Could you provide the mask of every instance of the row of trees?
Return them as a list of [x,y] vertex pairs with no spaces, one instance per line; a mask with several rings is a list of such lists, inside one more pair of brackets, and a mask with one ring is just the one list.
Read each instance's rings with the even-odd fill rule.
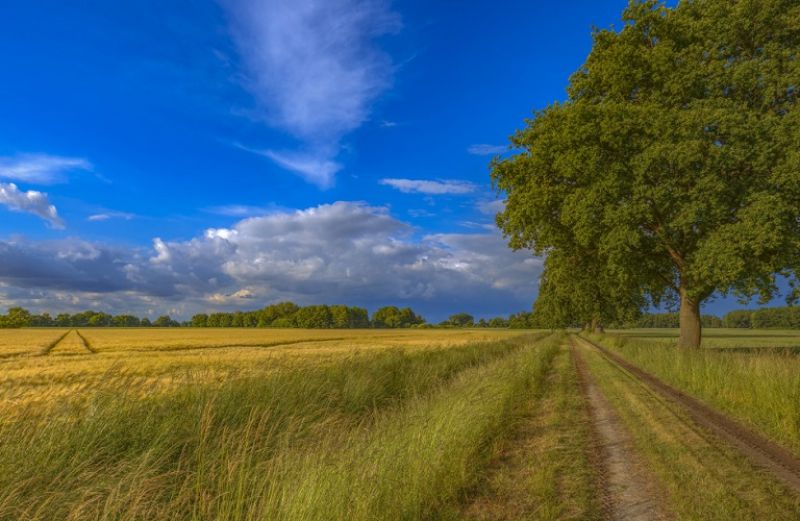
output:
[[[62,313],[53,318],[47,313],[33,314],[21,307],[11,307],[6,315],[0,315],[0,328],[39,327],[274,327],[301,328],[383,328],[434,327],[410,309],[391,306],[380,308],[370,318],[366,309],[341,305],[316,305],[301,307],[289,301],[268,306],[258,311],[223,313],[195,314],[190,321],[178,322],[164,314],[153,321],[127,314],[115,315],[100,312],[88,311],[72,314]],[[787,306],[747,310],[733,310],[723,317],[707,314],[701,316],[702,327],[800,329],[800,307]],[[552,327],[547,316],[533,312],[522,312],[508,316],[475,320],[471,314],[458,313],[439,323],[437,327],[463,327],[529,329],[546,329]],[[612,327],[661,328],[679,328],[681,315],[676,312],[661,313],[644,313],[625,321],[608,323]],[[566,327],[584,327],[581,322],[566,323]]]
[[724,318],[725,327],[744,328],[771,328],[794,329],[800,329],[800,307],[776,307],[772,308],[764,308],[756,310],[739,310],[728,313]]
[[385,328],[404,328],[425,324],[424,318],[418,315],[410,308],[399,308],[395,306],[388,306],[376,310],[370,319],[367,309],[342,305],[314,305],[301,307],[291,302],[281,302],[256,311],[227,313],[195,314],[188,324],[195,327],[275,327],[298,328],[366,328],[370,327]]
[[[772,307],[753,310],[736,310],[729,312],[722,317],[706,314],[701,317],[702,326],[716,328],[720,327],[731,328],[776,329],[800,329],[800,307],[786,306],[784,307]],[[679,328],[680,318],[679,313],[661,313],[651,314],[644,314],[632,321],[622,324],[622,327],[653,328]]]
[[460,313],[452,315],[438,325],[442,327],[468,327],[491,328],[530,329],[545,327],[535,320],[533,313],[527,312],[521,312],[519,313],[510,315],[509,318],[501,317],[496,317],[488,319],[482,318],[476,322],[472,315],[465,313]]
[[152,321],[147,318],[140,318],[129,314],[113,315],[101,312],[87,311],[73,314],[63,313],[53,317],[49,313],[33,314],[22,307],[11,307],[6,315],[0,315],[0,328],[39,327],[176,327],[182,325],[167,315],[163,315]]
[[367,309],[340,305],[314,305],[302,307],[290,302],[282,302],[254,311],[244,311],[196,314],[187,322],[178,322],[166,314],[152,321],[147,318],[141,318],[128,314],[113,315],[101,312],[87,311],[73,314],[63,313],[53,317],[48,313],[34,314],[21,307],[11,307],[6,315],[0,315],[0,328],[37,327],[177,327],[181,326],[202,327],[268,327],[323,328],[399,328],[417,326],[425,323],[424,318],[416,314],[412,309],[389,306],[378,309],[370,319]]
[[[641,310],[664,303],[679,305],[680,346],[699,347],[701,340],[701,304],[717,292],[769,301],[777,293],[777,274],[796,282],[800,271],[800,153],[800,117],[797,58],[800,47],[797,0],[702,0],[675,2],[632,0],[625,9],[619,30],[596,30],[591,53],[584,64],[571,76],[567,100],[538,111],[511,140],[518,152],[493,161],[492,181],[507,203],[496,221],[514,247],[547,256],[535,310],[549,325],[624,323]],[[800,297],[800,290],[789,294],[789,303]]]
[[385,306],[375,311],[371,317],[365,308],[340,305],[314,305],[302,307],[292,302],[280,302],[259,310],[195,314],[189,321],[178,322],[165,315],[152,321],[147,318],[140,318],[129,314],[113,315],[101,312],[89,311],[72,314],[62,313],[53,318],[49,313],[33,314],[21,307],[11,307],[6,315],[0,315],[0,328],[39,327],[244,327],[325,328],[398,328],[421,327],[476,327],[526,329],[546,327],[530,312],[522,312],[505,317],[477,320],[469,313],[457,313],[436,325],[426,323],[425,319],[408,307]]
[[[625,327],[648,328],[678,328],[680,323],[680,318],[679,313],[675,312],[669,313],[647,313],[640,316],[635,321],[624,324]],[[701,317],[701,323],[703,327],[709,327],[713,328],[724,327],[738,327],[736,326],[726,326],[724,319],[714,315],[704,314]]]

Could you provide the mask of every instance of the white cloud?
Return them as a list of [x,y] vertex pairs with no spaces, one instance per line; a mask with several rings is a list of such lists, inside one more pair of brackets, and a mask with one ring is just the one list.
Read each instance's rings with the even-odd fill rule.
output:
[[477,190],[477,186],[467,181],[459,180],[418,180],[408,179],[386,178],[379,181],[380,184],[392,187],[404,193],[420,193],[432,195],[451,194],[457,195],[471,193]]
[[482,213],[488,215],[495,215],[505,210],[505,201],[497,199],[494,200],[490,200],[480,201],[477,205],[478,210]]
[[62,304],[73,309],[96,301],[109,310],[181,309],[185,314],[216,309],[252,308],[287,298],[301,304],[322,303],[344,303],[374,308],[386,304],[409,305],[435,319],[439,315],[462,310],[477,313],[506,313],[528,308],[535,295],[542,262],[528,253],[511,251],[497,231],[463,234],[441,234],[416,238],[412,226],[391,216],[388,209],[355,202],[339,202],[296,211],[277,211],[265,216],[243,219],[230,228],[214,228],[189,241],[154,240],[151,249],[124,248],[72,240],[52,242],[0,242],[0,284],[0,298],[54,311],[60,295],[73,295],[81,304]]
[[375,43],[376,38],[397,31],[400,26],[399,17],[391,11],[387,0],[222,0],[231,20],[231,28],[249,76],[247,85],[267,114],[272,124],[294,136],[314,152],[312,157],[306,157],[298,167],[298,159],[283,161],[273,158],[278,164],[321,186],[329,186],[333,175],[339,168],[334,161],[341,138],[359,127],[368,119],[373,101],[390,85],[394,67],[389,56],[381,51]]
[[172,257],[169,246],[160,238],[155,238],[153,241],[153,247],[156,253],[156,255],[149,260],[154,263],[167,263],[172,260]]
[[49,223],[51,227],[58,229],[64,229],[64,222],[58,215],[56,207],[50,203],[47,194],[34,190],[26,191],[22,191],[13,183],[0,183],[0,204],[7,206],[12,211],[31,213],[38,216]]
[[217,304],[230,304],[235,303],[238,301],[254,299],[256,296],[250,289],[241,289],[230,294],[218,293],[214,293],[207,298],[208,301]]
[[213,206],[204,210],[213,214],[234,217],[246,217],[265,214],[275,208],[273,207],[267,207],[247,205],[232,204],[232,205]]
[[99,222],[114,219],[132,220],[135,216],[134,214],[126,212],[114,211],[110,211],[101,213],[93,214],[87,217],[87,220],[93,222]]
[[342,166],[334,161],[321,158],[315,154],[309,155],[299,153],[285,152],[277,152],[269,150],[262,154],[283,168],[293,172],[299,175],[309,182],[323,189],[328,188],[332,186],[337,172],[341,170]]
[[437,215],[430,211],[423,209],[408,209],[408,215],[414,218],[427,218],[434,217]]
[[89,171],[93,168],[92,164],[85,159],[37,154],[23,154],[11,157],[0,157],[0,178],[26,182],[34,184],[50,184],[63,181],[66,172],[77,170]]
[[506,146],[499,145],[483,144],[473,144],[467,148],[467,152],[474,155],[482,155],[480,156],[495,155],[502,154],[508,150]]

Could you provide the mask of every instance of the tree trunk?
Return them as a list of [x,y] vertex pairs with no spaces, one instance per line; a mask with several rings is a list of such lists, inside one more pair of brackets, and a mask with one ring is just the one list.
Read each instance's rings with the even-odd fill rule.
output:
[[596,332],[597,328],[598,321],[596,318],[592,318],[590,322],[588,332],[592,333]]
[[604,333],[604,327],[602,323],[598,321],[594,328],[594,332],[597,333]]
[[686,290],[681,288],[680,293],[681,301],[680,305],[679,322],[680,326],[679,347],[694,348],[699,348],[701,343],[701,322],[699,301],[689,297]]

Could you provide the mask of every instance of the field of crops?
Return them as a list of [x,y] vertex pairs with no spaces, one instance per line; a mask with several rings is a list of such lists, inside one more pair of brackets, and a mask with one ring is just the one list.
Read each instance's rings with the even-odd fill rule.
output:
[[0,411],[4,404],[34,401],[45,406],[60,398],[68,398],[96,386],[131,386],[132,380],[151,391],[161,388],[174,388],[187,382],[210,381],[225,381],[233,377],[270,373],[300,364],[322,364],[359,352],[401,348],[407,351],[455,346],[470,342],[497,340],[515,335],[507,331],[421,330],[346,330],[246,329],[133,329],[13,329],[0,331]]
[[[601,335],[482,329],[423,330],[89,329],[74,330],[34,329],[0,331],[0,520],[196,520],[599,519],[800,519],[800,475],[792,479],[793,459],[800,454],[800,357],[768,348],[800,344],[800,334],[781,331],[709,331],[710,350],[676,350],[669,330],[632,330]],[[791,454],[779,465],[755,459],[683,403],[661,396],[613,355],[695,397]]]

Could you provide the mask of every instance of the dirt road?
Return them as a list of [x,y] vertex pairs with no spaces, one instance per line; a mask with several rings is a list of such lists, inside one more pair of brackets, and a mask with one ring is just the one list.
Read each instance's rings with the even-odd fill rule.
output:
[[630,435],[612,406],[595,383],[580,352],[581,347],[576,347],[573,340],[572,351],[581,383],[589,408],[594,431],[599,463],[602,467],[604,498],[609,517],[616,521],[655,521],[668,519],[661,506],[660,496],[655,479],[642,463],[635,449]]

